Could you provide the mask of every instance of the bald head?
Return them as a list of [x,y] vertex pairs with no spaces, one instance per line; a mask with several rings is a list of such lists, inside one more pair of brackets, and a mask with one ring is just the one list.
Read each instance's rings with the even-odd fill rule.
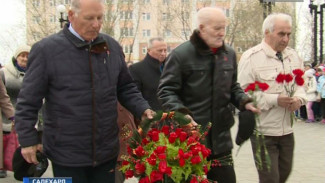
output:
[[217,48],[222,47],[225,34],[226,22],[226,17],[222,9],[214,7],[205,7],[201,9],[200,9],[197,14],[197,22],[199,33],[200,36],[207,45],[211,48]]

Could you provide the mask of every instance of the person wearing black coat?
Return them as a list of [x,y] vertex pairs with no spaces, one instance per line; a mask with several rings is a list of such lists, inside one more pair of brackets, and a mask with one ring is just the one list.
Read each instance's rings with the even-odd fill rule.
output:
[[146,56],[143,60],[130,66],[129,69],[131,74],[143,96],[146,99],[153,110],[160,110],[162,109],[161,105],[158,101],[157,92],[159,81],[163,67],[164,62],[167,54],[167,45],[161,37],[157,37],[149,39],[148,50]]
[[234,50],[230,47],[224,44],[226,18],[222,10],[218,8],[206,7],[199,10],[197,14],[198,26],[191,36],[190,40],[180,45],[173,50],[167,58],[158,89],[158,96],[161,101],[164,110],[170,110],[182,112],[189,118],[204,127],[209,122],[213,123],[207,137],[207,147],[211,149],[212,153],[208,159],[212,160],[212,164],[221,158],[227,157],[227,164],[220,166],[212,166],[207,175],[207,179],[223,183],[235,183],[236,179],[231,152],[233,147],[230,131],[231,126],[235,123],[229,104],[232,104],[242,111],[247,110],[258,111],[253,105],[250,98],[244,93],[237,81],[237,69],[236,56]]
[[[119,142],[117,118],[117,103],[119,102],[134,115],[143,119],[153,117],[154,113],[147,102],[141,95],[128,70],[122,49],[118,42],[108,35],[99,33],[102,25],[105,13],[105,5],[103,1],[85,0],[72,0],[68,15],[69,21],[60,32],[45,38],[34,44],[31,50],[25,76],[17,101],[15,117],[15,126],[22,149],[21,153],[27,162],[37,164],[36,151],[42,151],[52,163],[54,177],[72,177],[74,183],[98,183],[115,182],[115,170],[119,147]],[[43,103],[45,97],[44,110],[44,124],[42,144],[38,138],[37,131],[34,126],[37,121],[38,111]]]

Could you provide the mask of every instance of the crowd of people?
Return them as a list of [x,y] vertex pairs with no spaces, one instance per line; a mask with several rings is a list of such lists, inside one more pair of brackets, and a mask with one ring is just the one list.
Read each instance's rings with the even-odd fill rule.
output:
[[324,101],[325,95],[322,94],[325,92],[324,83],[325,85],[325,75],[324,77],[325,71],[325,67],[322,65],[317,65],[313,67],[311,63],[307,63],[304,65],[305,77],[305,81],[304,85],[306,93],[307,99],[307,104],[302,106],[301,107],[300,109],[296,111],[296,117],[301,120],[306,122],[307,123],[314,123],[319,122],[325,124],[325,105]]
[[[111,182],[122,183],[125,178],[118,169],[122,162],[121,156],[127,155],[126,144],[122,139],[124,129],[137,129],[140,120],[151,119],[157,110],[176,111],[183,113],[193,126],[213,123],[207,138],[207,145],[212,153],[208,158],[213,161],[225,156],[232,157],[233,145],[230,130],[234,122],[231,105],[242,111],[251,111],[260,116],[260,126],[265,137],[266,148],[271,158],[271,171],[258,169],[259,181],[263,183],[285,183],[292,169],[294,145],[294,132],[290,121],[291,113],[298,110],[297,117],[305,118],[307,123],[320,120],[325,124],[325,68],[319,65],[315,71],[309,64],[305,65],[305,86],[295,88],[294,96],[288,96],[284,87],[279,87],[275,81],[275,76],[280,73],[289,73],[296,69],[304,69],[304,63],[293,49],[288,47],[292,26],[291,16],[281,13],[270,14],[263,22],[263,39],[260,44],[246,51],[242,56],[237,69],[236,52],[224,42],[227,19],[222,9],[214,7],[204,7],[197,12],[197,25],[189,40],[178,46],[167,56],[167,44],[162,37],[155,37],[149,40],[147,54],[143,60],[128,67],[120,44],[110,36],[100,32],[104,16],[103,2],[99,0],[72,0],[68,16],[69,21],[61,31],[37,42],[31,47],[24,45],[17,49],[12,59],[0,72],[2,80],[0,84],[0,100],[1,110],[5,116],[4,120],[14,121],[21,148],[21,154],[28,163],[39,164],[35,154],[40,150],[52,163],[54,177],[72,177],[74,183],[92,183]],[[221,183],[236,183],[236,175],[231,158],[230,163],[224,166],[211,167],[207,174],[207,179]],[[267,83],[270,88],[258,96],[257,106],[253,104],[253,99],[244,92],[245,87],[256,81]],[[0,178],[6,177],[6,172],[3,168],[2,144],[0,142]],[[250,139],[256,160],[256,136],[252,135]],[[35,125],[41,122],[41,128]],[[43,132],[40,138],[39,130]],[[41,109],[43,116],[39,115]]]

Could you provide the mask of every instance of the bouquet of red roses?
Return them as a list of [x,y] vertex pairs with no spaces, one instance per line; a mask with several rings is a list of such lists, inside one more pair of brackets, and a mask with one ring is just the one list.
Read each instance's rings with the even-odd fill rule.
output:
[[[300,69],[296,69],[292,71],[292,75],[291,73],[287,74],[284,74],[280,73],[276,78],[276,82],[283,84],[288,96],[292,98],[294,94],[297,86],[303,86],[304,84],[304,80],[302,76],[304,75],[304,71],[303,71]],[[294,114],[295,113],[291,113],[290,119],[291,121],[291,126],[293,126]]]
[[204,139],[208,131],[211,127],[211,122],[204,128],[198,128],[187,130],[183,126],[189,125],[190,121],[182,113],[172,112],[164,113],[158,111],[152,120],[147,119],[141,123],[141,132],[133,131],[132,135],[128,140],[128,156],[123,158],[122,166],[120,170],[125,173],[126,178],[135,177],[139,178],[139,183],[167,182],[178,183],[188,182],[193,183],[208,183],[209,181],[205,178],[211,164],[206,158],[211,154],[211,150],[199,142]]

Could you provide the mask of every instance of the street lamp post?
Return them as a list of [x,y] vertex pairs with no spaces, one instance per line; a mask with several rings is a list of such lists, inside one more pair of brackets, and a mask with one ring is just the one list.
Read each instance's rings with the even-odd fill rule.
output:
[[69,22],[68,18],[67,16],[65,20],[63,16],[64,12],[66,12],[66,7],[63,5],[61,4],[57,6],[57,10],[60,14],[59,23],[60,21],[60,27],[63,28],[64,22]]
[[272,2],[269,0],[270,1],[264,0],[260,0],[260,4],[262,5],[263,9],[263,18],[265,19],[267,16],[268,15],[272,13],[272,5],[274,5],[274,2]]
[[[313,43],[314,57],[314,61],[312,65],[314,66],[318,64],[318,57],[317,59],[318,53],[317,55],[318,49],[318,41],[317,37],[318,27],[318,13],[320,16],[320,23],[319,33],[320,37],[319,42],[320,42],[319,46],[319,63],[322,63],[323,61],[323,20],[323,10],[325,7],[325,3],[321,4],[321,1],[318,1],[310,0],[309,9],[310,7],[310,12],[313,16],[314,14],[314,21],[313,34],[314,38]],[[318,10],[318,7],[320,7],[320,10]]]

